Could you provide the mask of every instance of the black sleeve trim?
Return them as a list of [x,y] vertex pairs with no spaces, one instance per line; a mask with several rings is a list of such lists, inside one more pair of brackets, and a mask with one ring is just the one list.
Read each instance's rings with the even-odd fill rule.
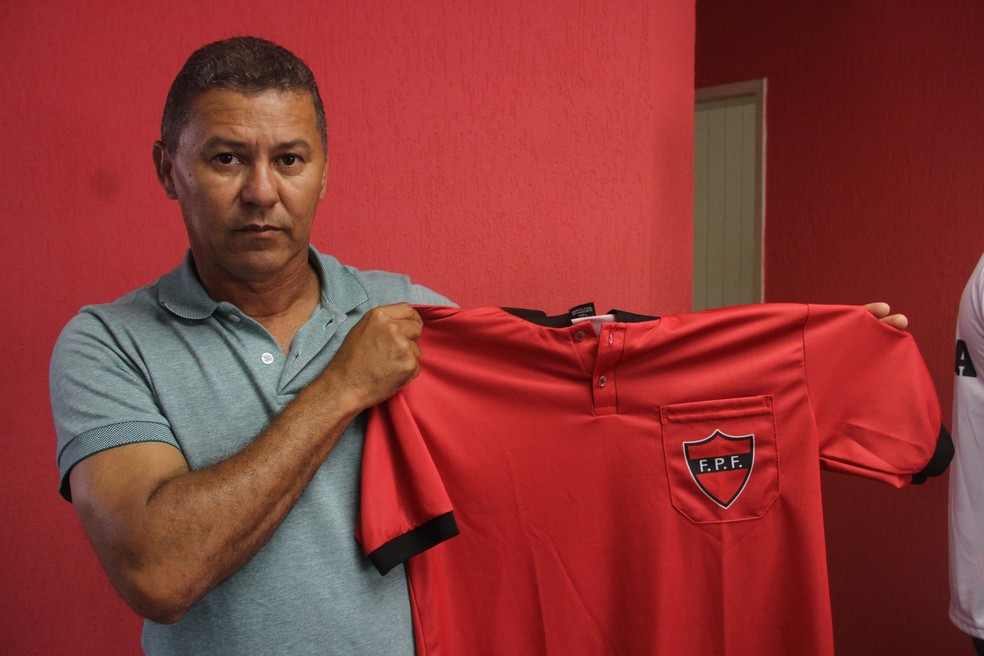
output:
[[368,555],[370,560],[381,574],[385,574],[398,564],[433,547],[442,542],[458,535],[459,531],[452,511],[431,520],[417,528],[385,544]]
[[940,475],[946,470],[952,459],[954,454],[954,448],[951,436],[945,426],[941,426],[936,448],[935,453],[925,468],[920,472],[912,476],[912,484],[921,484],[925,482],[928,477],[935,477]]

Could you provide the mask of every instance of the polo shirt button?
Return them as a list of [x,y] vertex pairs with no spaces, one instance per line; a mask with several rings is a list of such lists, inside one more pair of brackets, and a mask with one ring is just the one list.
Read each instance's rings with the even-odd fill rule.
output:
[[574,331],[573,337],[576,342],[579,342],[583,341],[584,337],[584,332],[580,330],[579,330],[575,332]]
[[607,377],[603,375],[598,378],[598,383],[599,387],[605,387],[607,384]]
[[233,322],[238,323],[242,320],[241,319],[238,315],[234,314],[228,314],[227,316],[229,320]]
[[274,357],[271,353],[265,352],[260,357],[262,363],[268,365],[272,364],[274,361]]

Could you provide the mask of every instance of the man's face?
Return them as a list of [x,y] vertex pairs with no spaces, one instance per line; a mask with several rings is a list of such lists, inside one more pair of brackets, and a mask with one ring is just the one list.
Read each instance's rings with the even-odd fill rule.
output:
[[263,283],[306,264],[310,232],[318,201],[324,197],[327,165],[311,97],[307,92],[265,91],[252,96],[229,90],[210,90],[197,97],[176,147],[169,154],[159,142],[153,151],[159,179],[168,196],[179,201],[197,268],[204,281],[215,283]]

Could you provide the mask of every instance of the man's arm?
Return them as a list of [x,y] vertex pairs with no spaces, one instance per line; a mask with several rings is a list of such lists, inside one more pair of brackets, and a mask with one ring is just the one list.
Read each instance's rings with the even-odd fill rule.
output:
[[80,461],[70,473],[73,503],[106,572],[119,593],[138,614],[161,623],[178,622],[192,605],[244,565],[272,536],[347,427],[361,411],[388,398],[419,373],[420,316],[407,304],[399,304],[372,309],[355,325],[326,369],[305,389],[241,452],[212,466],[191,472],[182,454],[169,444],[146,442],[112,448]]

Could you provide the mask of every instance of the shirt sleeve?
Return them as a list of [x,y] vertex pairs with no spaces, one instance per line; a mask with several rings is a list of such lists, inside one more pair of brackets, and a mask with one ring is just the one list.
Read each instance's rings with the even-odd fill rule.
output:
[[[360,514],[356,534],[365,554],[382,574],[408,559],[458,534],[452,505],[438,471],[403,393],[399,391],[395,396],[370,411],[362,463],[362,476]],[[418,386],[426,383],[422,376],[413,383]]]
[[811,305],[804,331],[804,344],[806,379],[819,436],[821,464],[827,469],[882,481],[898,487],[943,472],[952,455],[952,447],[948,433],[942,428],[940,406],[932,380],[912,335],[883,324],[861,307],[823,306]]
[[120,335],[114,333],[95,311],[85,309],[66,326],[55,345],[49,369],[50,398],[57,437],[56,459],[60,474],[60,492],[65,499],[72,501],[68,475],[78,462],[98,452],[121,445],[150,441],[164,442],[180,448],[154,396],[149,376],[141,368],[138,354],[129,351]]

